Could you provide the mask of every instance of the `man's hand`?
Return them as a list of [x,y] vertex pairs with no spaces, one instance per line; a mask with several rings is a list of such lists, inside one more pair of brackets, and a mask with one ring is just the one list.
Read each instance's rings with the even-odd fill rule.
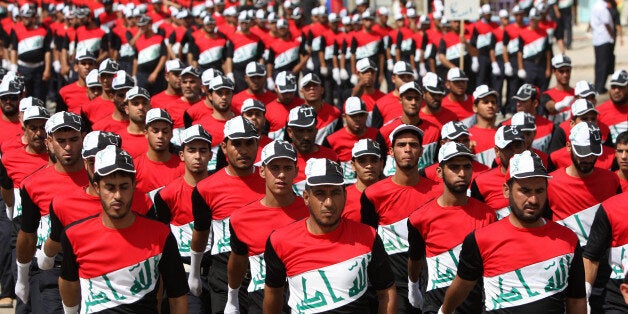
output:
[[49,257],[43,252],[43,248],[42,246],[42,250],[38,250],[36,253],[37,264],[40,269],[43,270],[48,270],[53,268],[54,264],[54,257]]
[[190,270],[188,278],[188,285],[190,289],[190,293],[196,296],[200,296],[202,291],[202,284],[200,276],[200,266],[203,254],[202,252],[191,251],[191,255]]
[[151,73],[148,78],[148,83],[153,84],[157,79],[157,74],[153,73]]
[[226,303],[224,311],[225,314],[239,314],[239,298],[238,294],[239,290],[239,287],[234,289],[229,286],[228,287],[227,301]]
[[408,299],[410,304],[414,307],[420,309],[422,308],[424,301],[424,299],[421,293],[418,280],[417,282],[412,282],[409,278],[408,281]]
[[523,80],[524,79],[527,77],[526,71],[523,69],[519,69],[517,73],[518,77]]
[[504,72],[505,76],[510,77],[512,77],[514,73],[513,74],[513,69],[511,64],[510,62],[506,62],[505,64],[504,62]]
[[18,270],[17,271],[17,279],[15,287],[15,293],[18,298],[24,303],[28,303],[29,299],[29,274],[31,262],[23,263],[16,261]]
[[43,74],[42,75],[42,80],[44,81],[48,81],[51,77],[51,71],[49,70],[44,70]]

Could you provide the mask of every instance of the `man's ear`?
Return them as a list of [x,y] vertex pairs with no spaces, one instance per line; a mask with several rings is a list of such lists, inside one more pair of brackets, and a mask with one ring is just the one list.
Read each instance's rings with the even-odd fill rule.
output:
[[506,199],[509,199],[510,195],[510,188],[507,183],[504,183],[503,186],[503,194]]

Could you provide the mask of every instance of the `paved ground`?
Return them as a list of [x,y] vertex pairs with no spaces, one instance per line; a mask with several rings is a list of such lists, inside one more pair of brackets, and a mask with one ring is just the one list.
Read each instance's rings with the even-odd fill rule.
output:
[[[572,49],[567,51],[566,54],[572,59],[573,67],[571,81],[573,86],[577,81],[586,80],[593,83],[594,77],[594,52],[591,43],[591,35],[586,33],[586,25],[583,25],[576,28],[574,31],[575,38],[572,44]],[[617,45],[616,50],[616,69],[628,69],[628,53],[626,53],[626,48],[628,45],[628,27],[624,27],[623,31],[624,35],[625,45],[624,47]],[[5,314],[14,313],[14,309],[0,309],[0,314]],[[608,94],[598,96],[598,104],[608,99]],[[554,82],[549,85],[553,86]],[[619,51],[625,51],[622,53]]]

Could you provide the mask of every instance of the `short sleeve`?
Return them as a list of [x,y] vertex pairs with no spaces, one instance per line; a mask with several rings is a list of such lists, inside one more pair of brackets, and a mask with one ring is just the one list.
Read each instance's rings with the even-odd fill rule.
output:
[[463,242],[461,252],[459,258],[459,262],[457,275],[464,280],[473,281],[477,280],[481,278],[483,273],[483,262],[480,253],[479,248],[477,244],[474,231],[467,236]]
[[285,266],[276,253],[273,246],[271,240],[270,236],[267,241],[264,255],[264,259],[266,264],[266,275],[265,284],[270,287],[277,288],[282,287],[285,285],[287,274]]

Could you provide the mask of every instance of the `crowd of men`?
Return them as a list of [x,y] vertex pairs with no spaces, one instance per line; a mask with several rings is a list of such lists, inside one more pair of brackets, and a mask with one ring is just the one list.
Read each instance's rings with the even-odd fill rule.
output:
[[477,22],[447,21],[437,0],[431,14],[419,16],[411,1],[395,12],[383,7],[373,10],[367,1],[358,0],[354,12],[329,13],[317,5],[308,13],[299,2],[152,1],[150,5],[105,0],[39,5],[25,2],[7,6],[8,15],[0,24],[4,66],[0,70],[0,184],[3,207],[0,216],[0,307],[16,307],[16,313],[286,313],[444,313],[463,312],[620,313],[628,311],[628,224],[624,218],[628,191],[628,71],[619,69],[611,74],[607,102],[597,103],[599,87],[584,81],[571,83],[572,59],[563,53],[571,44],[570,32],[558,17],[568,15],[570,4],[524,1],[497,14],[501,24],[493,22],[490,5],[482,5]]

